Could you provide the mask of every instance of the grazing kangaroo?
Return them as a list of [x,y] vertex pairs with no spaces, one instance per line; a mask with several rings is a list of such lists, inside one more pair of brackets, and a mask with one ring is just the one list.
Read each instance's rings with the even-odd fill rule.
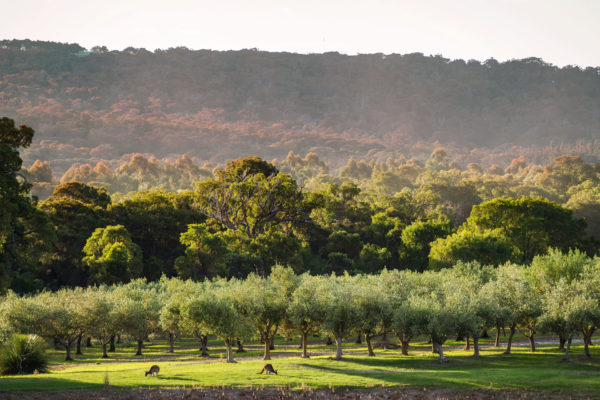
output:
[[266,372],[267,376],[269,374],[276,374],[277,376],[277,371],[273,368],[272,364],[265,364],[263,368],[258,374],[263,374],[261,373]]
[[155,365],[151,366],[150,370],[145,372],[145,376],[151,375],[152,376],[157,376],[159,372],[160,368],[158,367],[160,366]]

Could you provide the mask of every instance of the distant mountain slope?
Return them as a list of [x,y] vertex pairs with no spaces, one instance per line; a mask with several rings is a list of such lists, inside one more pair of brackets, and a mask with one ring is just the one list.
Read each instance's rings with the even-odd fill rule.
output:
[[534,58],[501,63],[491,60],[483,63],[424,56],[420,54],[347,56],[334,53],[303,55],[249,50],[221,52],[180,48],[153,52],[130,48],[120,52],[97,48],[87,51],[78,45],[27,41],[0,41],[0,113],[37,128],[36,143],[24,156],[27,162],[39,159],[52,161],[54,168],[64,171],[70,164],[90,160],[118,160],[122,155],[135,152],[151,153],[159,157],[173,157],[185,153],[200,159],[215,161],[252,154],[266,158],[283,157],[291,150],[301,154],[312,151],[334,163],[352,156],[359,158],[382,158],[414,155],[416,142],[438,142],[464,149],[506,147],[507,143],[523,146],[543,146],[553,143],[590,142],[600,138],[600,68],[558,68]]

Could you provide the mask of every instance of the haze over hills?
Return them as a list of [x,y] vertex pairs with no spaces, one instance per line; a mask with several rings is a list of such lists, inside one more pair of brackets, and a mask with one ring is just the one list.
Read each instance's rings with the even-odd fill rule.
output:
[[193,51],[183,48],[151,51],[129,48],[119,52],[95,47],[91,52],[75,44],[0,40],[0,113],[37,129],[35,143],[24,154],[25,165],[38,159],[49,162],[54,170],[62,173],[75,163],[104,161],[113,165],[130,153],[148,153],[160,158],[176,158],[185,153],[194,159],[218,162],[254,153],[266,159],[285,157],[290,150],[302,155],[312,151],[335,166],[343,164],[350,156],[361,159],[380,159],[428,155],[437,144],[447,146],[457,161],[505,165],[518,156],[526,154],[531,162],[547,163],[556,155],[567,153],[580,155],[590,162],[600,162],[600,67],[581,69],[577,67],[558,68],[536,58],[505,62],[449,60],[440,56],[376,54],[349,56],[336,53],[312,54],[271,53],[254,50],[220,52],[207,50]]

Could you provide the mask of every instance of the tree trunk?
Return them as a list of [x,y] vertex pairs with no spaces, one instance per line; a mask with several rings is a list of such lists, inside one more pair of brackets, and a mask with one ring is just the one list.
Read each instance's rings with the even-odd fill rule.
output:
[[174,353],[174,334],[171,332],[169,332],[169,348],[168,352],[170,353]]
[[584,353],[585,357],[590,358],[591,356],[589,349],[590,336],[589,336],[586,334],[584,334]]
[[339,337],[339,336],[335,338],[336,344],[336,355],[335,359],[337,360],[341,360],[342,358],[342,337]]
[[138,340],[137,343],[137,351],[135,355],[138,356],[142,356],[142,354],[143,340]]
[[535,353],[536,349],[534,337],[534,333],[533,332],[529,332],[528,341],[529,339],[530,347],[530,351]]
[[103,354],[101,358],[108,358],[107,351],[107,343],[103,341],[101,341],[102,345]]
[[362,344],[361,335],[360,333],[359,333],[356,339],[355,343],[358,344]]
[[409,342],[408,340],[404,340],[400,339],[401,343],[401,347],[402,355],[408,355]]
[[66,352],[66,356],[65,361],[73,361],[72,357],[71,356],[71,342],[70,340],[66,340],[65,343]]
[[225,341],[226,346],[227,360],[226,362],[229,363],[234,363],[235,361],[233,355],[232,346],[232,342],[230,341]]
[[269,360],[271,359],[270,354],[271,345],[273,338],[265,338],[264,351],[264,355],[263,360]]
[[82,355],[81,347],[81,343],[83,336],[83,334],[81,334],[77,337],[76,348],[76,355]]
[[470,350],[470,337],[467,335],[466,334],[465,339],[466,340],[464,350]]
[[495,345],[493,346],[497,347],[500,347],[500,327],[498,324],[496,327]]
[[270,350],[274,350],[275,349],[274,344],[274,337],[272,337],[269,341],[269,348]]
[[448,361],[448,359],[444,356],[443,352],[443,348],[441,344],[436,344],[435,347],[437,347],[437,351],[439,355],[439,361],[440,363],[444,363]]
[[371,342],[371,338],[366,332],[365,335],[365,339],[367,346],[368,352],[368,356],[373,357],[375,356],[375,353],[373,351],[372,345]]
[[326,343],[324,344],[328,345],[332,345],[333,343],[332,339],[330,338],[332,337],[327,337],[326,339]]
[[565,350],[565,344],[567,340],[564,335],[560,334],[559,335],[559,345],[558,349],[561,350]]
[[110,337],[109,346],[109,352],[114,352],[116,351],[115,346],[115,335],[113,335]]
[[481,338],[488,339],[490,337],[488,333],[487,329],[484,329],[481,335]]
[[[243,347],[243,344],[241,340],[240,339],[236,339],[237,343],[237,348],[236,352],[238,353],[242,353],[246,351],[245,350]],[[265,342],[263,341],[262,341],[263,343]]]
[[207,347],[208,338],[207,335],[201,335],[200,338],[201,348],[200,346],[201,356],[204,357],[208,357],[209,355]]
[[91,341],[91,337],[87,337],[86,343],[86,347],[91,347],[92,345]]
[[562,359],[562,361],[568,361],[569,359],[569,354],[572,340],[572,336],[570,336],[567,341],[567,346],[566,346],[564,355]]
[[478,358],[480,356],[479,349],[479,338],[477,337],[473,337],[473,342],[474,352],[473,356],[474,358]]
[[592,327],[590,331],[590,333],[588,337],[588,345],[591,346],[593,345],[592,341],[592,337],[594,332],[596,328],[594,327]]
[[302,345],[302,358],[309,358],[309,356],[307,354],[307,335],[306,333],[302,333],[301,339]]
[[431,342],[432,351],[430,351],[434,354],[439,354],[439,352],[437,348],[435,343],[433,342]]
[[119,334],[121,333],[117,334],[117,339],[116,343],[119,344],[120,344],[122,343],[121,338],[121,334]]
[[516,327],[515,325],[511,325],[510,330],[509,338],[508,339],[506,351],[503,353],[508,355],[512,353],[511,352],[512,340],[515,333]]
[[304,347],[303,340],[304,342],[303,335],[304,334],[301,334],[299,347],[297,348],[302,349]]

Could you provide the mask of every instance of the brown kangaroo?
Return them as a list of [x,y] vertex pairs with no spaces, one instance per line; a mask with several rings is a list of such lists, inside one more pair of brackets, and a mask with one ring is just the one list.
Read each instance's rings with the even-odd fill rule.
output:
[[268,364],[270,363],[266,364],[265,364],[263,368],[258,374],[263,374],[261,373],[266,372],[267,376],[269,374],[276,374],[277,376],[277,371],[273,368],[272,364]]
[[151,366],[150,370],[145,372],[145,376],[151,375],[152,376],[157,376],[159,372],[160,368],[158,367],[160,366],[155,365]]

